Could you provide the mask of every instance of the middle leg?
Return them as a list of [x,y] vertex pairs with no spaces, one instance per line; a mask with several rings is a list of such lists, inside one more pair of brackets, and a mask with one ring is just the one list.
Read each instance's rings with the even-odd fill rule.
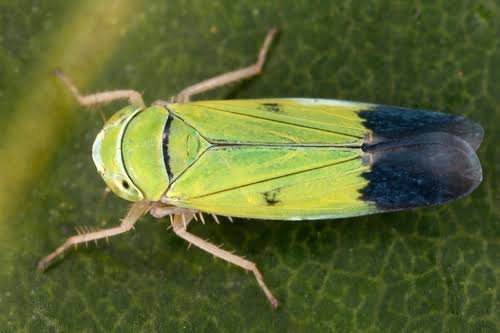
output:
[[257,62],[247,67],[243,68],[217,76],[211,78],[188,87],[183,90],[174,98],[175,102],[184,103],[189,102],[192,96],[215,89],[233,82],[249,78],[261,73],[268,51],[275,36],[278,30],[274,28],[268,32],[259,52]]

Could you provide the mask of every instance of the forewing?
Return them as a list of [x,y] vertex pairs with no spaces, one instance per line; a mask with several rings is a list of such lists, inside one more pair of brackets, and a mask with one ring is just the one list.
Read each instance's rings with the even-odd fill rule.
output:
[[167,198],[172,204],[222,215],[268,219],[305,219],[338,218],[442,204],[460,198],[474,190],[482,180],[481,166],[474,151],[464,140],[446,133],[425,134],[379,144],[366,149],[319,147],[230,147],[209,149],[174,182],[167,193]]
[[211,143],[256,144],[319,145],[349,146],[361,145],[368,131],[362,124],[363,119],[358,116],[357,112],[368,108],[369,104],[333,101],[326,103],[313,102],[320,100],[268,99],[261,100],[236,100],[204,101],[169,105],[169,109],[178,117],[193,127]]
[[458,137],[465,141],[475,150],[479,147],[484,133],[481,126],[461,116],[430,111],[372,104],[334,100],[294,98],[296,99],[285,99],[235,100],[204,101],[181,104],[173,104],[168,107],[174,114],[199,131],[205,138],[214,143],[227,143],[317,145],[352,146],[377,143],[427,133],[444,132]]
[[362,153],[359,149],[316,148],[230,147],[226,148],[209,149],[201,158],[173,183],[167,194],[168,200],[177,205],[222,215],[271,219],[306,219],[333,218],[360,215],[369,213],[375,208],[371,203],[361,200],[360,190],[366,187],[367,182],[361,175],[369,169],[362,163]]

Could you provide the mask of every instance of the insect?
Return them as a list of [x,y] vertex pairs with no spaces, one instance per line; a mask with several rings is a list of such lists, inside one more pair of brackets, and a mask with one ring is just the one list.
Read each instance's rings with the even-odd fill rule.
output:
[[95,231],[79,229],[78,233],[39,262],[38,267],[42,271],[57,257],[74,245],[123,233],[131,229],[140,217],[148,212],[158,218],[170,216],[173,231],[187,242],[231,263],[253,272],[258,284],[274,309],[279,304],[269,289],[255,263],[224,250],[188,232],[186,227],[195,218],[204,222],[204,213],[223,216],[283,220],[306,220],[343,218],[441,204],[465,196],[476,188],[482,180],[481,166],[475,152],[483,139],[483,129],[477,124],[463,117],[443,113],[344,101],[300,98],[204,101],[191,102],[192,96],[260,73],[276,31],[272,28],[266,36],[255,64],[204,81],[184,89],[170,101],[158,101],[146,108],[140,92],[132,90],[116,90],[82,96],[70,79],[61,72],[56,73],[82,106],[91,106],[128,98],[130,105],[119,111],[108,120],[94,142],[92,154],[96,167],[109,188],[119,197],[134,202],[120,225],[113,228]]

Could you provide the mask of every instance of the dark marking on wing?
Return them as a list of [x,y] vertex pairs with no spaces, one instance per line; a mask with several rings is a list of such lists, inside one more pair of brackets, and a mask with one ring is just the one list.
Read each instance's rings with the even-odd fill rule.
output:
[[445,132],[458,137],[465,141],[475,150],[478,148],[483,138],[484,131],[480,125],[464,117],[460,116],[424,110],[379,105],[370,110],[362,110],[357,113],[364,120],[363,125],[371,131],[373,135],[371,144],[427,133]]
[[268,206],[273,206],[281,202],[278,198],[278,195],[280,191],[280,189],[272,189],[274,190],[267,191],[262,193],[265,201]]
[[265,111],[272,112],[276,113],[283,112],[282,107],[280,104],[276,103],[263,103],[259,105],[261,105]]
[[173,122],[173,117],[171,113],[169,112],[167,120],[164,128],[163,135],[162,139],[163,139],[162,145],[163,147],[163,155],[166,171],[170,181],[173,179],[173,176],[169,163],[170,158],[168,150],[169,140],[170,131],[172,120]]
[[480,183],[482,179],[482,172],[480,163],[474,151],[467,142],[460,138],[447,133],[439,132],[435,133],[426,133],[405,138],[392,140],[362,148],[370,158],[370,171],[363,173],[363,177],[369,181],[368,185],[360,191],[362,200],[374,202],[381,211],[398,210],[442,204],[462,197],[473,191]]

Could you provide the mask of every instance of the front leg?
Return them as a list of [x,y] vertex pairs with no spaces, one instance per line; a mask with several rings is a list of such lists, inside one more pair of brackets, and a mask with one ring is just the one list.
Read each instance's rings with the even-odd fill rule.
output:
[[[260,287],[269,301],[274,310],[278,307],[278,302],[266,285],[262,276],[255,263],[233,254],[220,248],[215,245],[204,240],[186,231],[186,224],[181,215],[175,215],[172,221],[173,231],[180,237],[203,250],[230,263],[243,268],[248,271],[252,271]],[[193,212],[188,214],[183,214],[184,218],[190,221],[194,216]]]
[[87,95],[82,95],[76,86],[69,77],[64,74],[60,69],[55,70],[55,74],[66,86],[81,106],[90,107],[96,105],[102,104],[106,104],[117,100],[121,100],[126,99],[132,104],[144,107],[145,105],[143,101],[142,97],[140,93],[134,90],[117,90],[101,92]]
[[88,232],[84,229],[81,231],[77,228],[78,235],[70,237],[60,246],[48,255],[40,260],[37,266],[38,270],[41,271],[45,270],[55,258],[59,256],[73,246],[90,241],[111,237],[129,231],[139,219],[142,216],[150,209],[150,203],[146,201],[141,201],[133,204],[128,213],[119,226],[112,228],[92,232]]

